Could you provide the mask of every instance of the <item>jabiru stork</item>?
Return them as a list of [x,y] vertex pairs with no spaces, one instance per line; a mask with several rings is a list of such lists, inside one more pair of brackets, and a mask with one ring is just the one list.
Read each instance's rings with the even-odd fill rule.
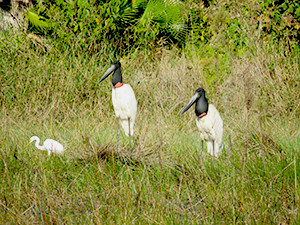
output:
[[214,157],[218,157],[221,155],[223,146],[222,142],[223,130],[223,122],[217,109],[213,104],[209,104],[206,98],[205,94],[205,90],[202,88],[198,88],[192,97],[187,105],[180,114],[182,114],[188,110],[192,105],[196,103],[195,108],[196,120],[196,124],[200,133],[200,138],[202,142],[202,157],[203,155],[203,141],[206,141],[207,146],[207,150],[212,156],[212,162],[214,162]]
[[137,109],[137,103],[136,98],[134,92],[132,88],[129,84],[124,84],[122,81],[121,64],[118,60],[113,62],[99,81],[98,83],[102,82],[105,79],[113,72],[112,81],[113,86],[112,89],[112,102],[113,106],[117,119],[117,150],[118,152],[119,138],[119,123],[120,121],[122,126],[125,133],[129,138],[129,147],[131,150],[131,145],[130,138],[133,134],[136,115]]

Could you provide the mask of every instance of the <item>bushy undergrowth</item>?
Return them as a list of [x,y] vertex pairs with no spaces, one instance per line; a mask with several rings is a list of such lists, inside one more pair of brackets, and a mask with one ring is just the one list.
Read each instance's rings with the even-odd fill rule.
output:
[[103,1],[96,1],[77,0],[69,2],[61,1],[35,1],[25,15],[27,32],[42,34],[55,40],[58,48],[65,50],[75,39],[84,51],[88,51],[91,55],[101,50],[103,43],[110,46],[116,56],[122,56],[128,54],[132,48],[146,48],[150,49],[162,46],[169,46],[175,44],[183,48],[188,43],[195,45],[211,42],[219,43],[221,45],[230,45],[232,49],[239,50],[248,45],[247,41],[268,40],[283,40],[291,48],[296,48],[299,52],[300,4],[293,1],[288,2],[266,0],[262,1],[211,1],[191,0],[182,2],[171,0]]
[[[230,39],[230,29],[211,29],[214,38],[209,44],[196,39],[188,41],[183,49],[162,47],[151,50],[140,48],[131,51],[121,59],[123,80],[133,87],[139,105],[134,136],[134,150],[130,154],[127,137],[121,132],[121,151],[116,153],[116,122],[111,102],[111,81],[96,83],[114,59],[111,47],[103,43],[95,55],[85,51],[81,42],[76,39],[62,51],[56,47],[62,44],[49,39],[35,41],[26,34],[8,31],[0,34],[0,104],[1,108],[0,127],[0,224],[31,224],[35,223],[58,224],[265,224],[299,224],[299,176],[300,172],[299,155],[299,52],[287,46],[285,41],[262,40],[257,32],[243,31],[238,43]],[[212,166],[208,152],[201,159],[201,144],[195,123],[193,109],[183,115],[179,114],[198,86],[206,89],[209,102],[215,104],[224,122],[224,151]],[[41,139],[52,138],[62,143],[66,149],[65,155],[48,157],[46,152],[37,150],[33,145],[25,146],[32,135],[39,135]],[[226,15],[223,6],[216,9],[214,15],[218,16],[215,27]],[[242,28],[247,26],[246,21],[240,21]]]

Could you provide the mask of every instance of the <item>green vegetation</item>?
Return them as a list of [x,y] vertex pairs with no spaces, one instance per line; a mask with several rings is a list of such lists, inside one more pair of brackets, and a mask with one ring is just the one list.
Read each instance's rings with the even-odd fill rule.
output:
[[[299,32],[299,3],[291,3],[287,7],[278,2],[234,1],[191,1],[180,4],[184,25],[182,31],[173,33],[171,26],[180,22],[173,20],[151,20],[148,25],[140,22],[147,11],[147,4],[155,1],[44,1],[33,6],[31,16],[36,13],[35,22],[26,21],[30,23],[26,29],[18,32],[11,30],[0,31],[0,114],[0,224],[240,224],[299,224],[300,181],[299,94],[300,77]],[[115,58],[121,59],[124,83],[129,83],[135,91],[138,102],[138,112],[134,137],[134,150],[130,156],[127,137],[122,133],[120,140],[122,152],[116,152],[116,122],[111,101],[111,84],[109,80],[98,85],[97,81]],[[201,159],[201,145],[192,110],[183,115],[179,114],[197,87],[206,88],[208,100],[216,105],[224,122],[224,149],[222,155],[211,165],[211,157],[207,154]],[[47,153],[26,145],[32,135],[38,135],[41,139],[52,138],[63,144],[66,149],[65,155],[48,157]],[[118,24],[130,15],[135,18],[134,22]],[[43,18],[44,25],[39,24],[38,18]],[[174,9],[170,14],[175,15],[179,12]]]

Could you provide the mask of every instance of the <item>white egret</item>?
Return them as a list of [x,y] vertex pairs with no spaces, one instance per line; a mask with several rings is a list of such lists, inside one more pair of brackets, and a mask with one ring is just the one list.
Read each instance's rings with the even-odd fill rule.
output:
[[202,156],[203,154],[203,141],[205,140],[207,144],[207,150],[212,156],[212,160],[214,163],[214,157],[219,157],[221,154],[223,146],[222,142],[223,130],[223,122],[218,111],[213,104],[209,104],[205,96],[205,90],[202,88],[198,88],[193,96],[187,105],[181,113],[182,114],[188,110],[196,102],[195,110],[196,118],[196,124],[200,133],[200,138],[202,142]]
[[56,141],[52,139],[47,139],[45,140],[43,145],[41,147],[40,142],[40,138],[37,136],[32,136],[30,139],[29,144],[28,142],[27,147],[31,142],[36,141],[35,146],[39,149],[44,151],[48,151],[48,155],[50,155],[52,153],[57,154],[61,154],[64,150],[63,145]]
[[118,152],[119,138],[119,122],[121,122],[121,125],[125,133],[129,138],[129,147],[131,150],[131,145],[130,138],[133,134],[136,115],[137,109],[137,103],[134,92],[132,88],[129,84],[123,84],[122,82],[121,63],[118,61],[114,61],[99,81],[98,83],[102,82],[105,79],[113,72],[112,81],[113,86],[112,89],[112,102],[117,119],[117,150]]

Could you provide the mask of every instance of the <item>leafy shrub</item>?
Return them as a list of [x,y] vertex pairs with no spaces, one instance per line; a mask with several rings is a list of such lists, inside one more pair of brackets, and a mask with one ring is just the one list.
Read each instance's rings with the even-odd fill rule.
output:
[[192,1],[190,5],[189,6],[189,10],[187,14],[188,19],[187,17],[188,24],[190,31],[189,39],[191,43],[196,45],[200,42],[204,42],[211,38],[212,34],[209,30],[208,27],[208,18],[207,11],[205,11],[205,8],[203,2],[204,1]]
[[300,3],[293,1],[276,1],[266,0],[260,3],[259,17],[263,24],[263,30],[272,37],[278,39],[282,39],[294,41],[298,41],[300,37],[299,33],[300,25]]
[[[37,13],[36,17],[45,14],[52,20],[53,28],[52,37],[60,41],[62,46],[67,46],[72,42],[76,42],[84,48],[92,52],[97,51],[102,48],[103,43],[110,46],[117,54],[121,54],[142,44],[146,46],[149,44],[151,47],[160,43],[177,43],[184,39],[184,30],[183,3],[171,0],[167,1],[158,0],[142,1],[122,1],[118,0],[108,1],[89,1],[85,0],[65,1],[59,0],[55,1],[48,0],[40,2],[35,6]],[[34,23],[38,27],[40,25]],[[166,41],[159,41],[162,39]]]

